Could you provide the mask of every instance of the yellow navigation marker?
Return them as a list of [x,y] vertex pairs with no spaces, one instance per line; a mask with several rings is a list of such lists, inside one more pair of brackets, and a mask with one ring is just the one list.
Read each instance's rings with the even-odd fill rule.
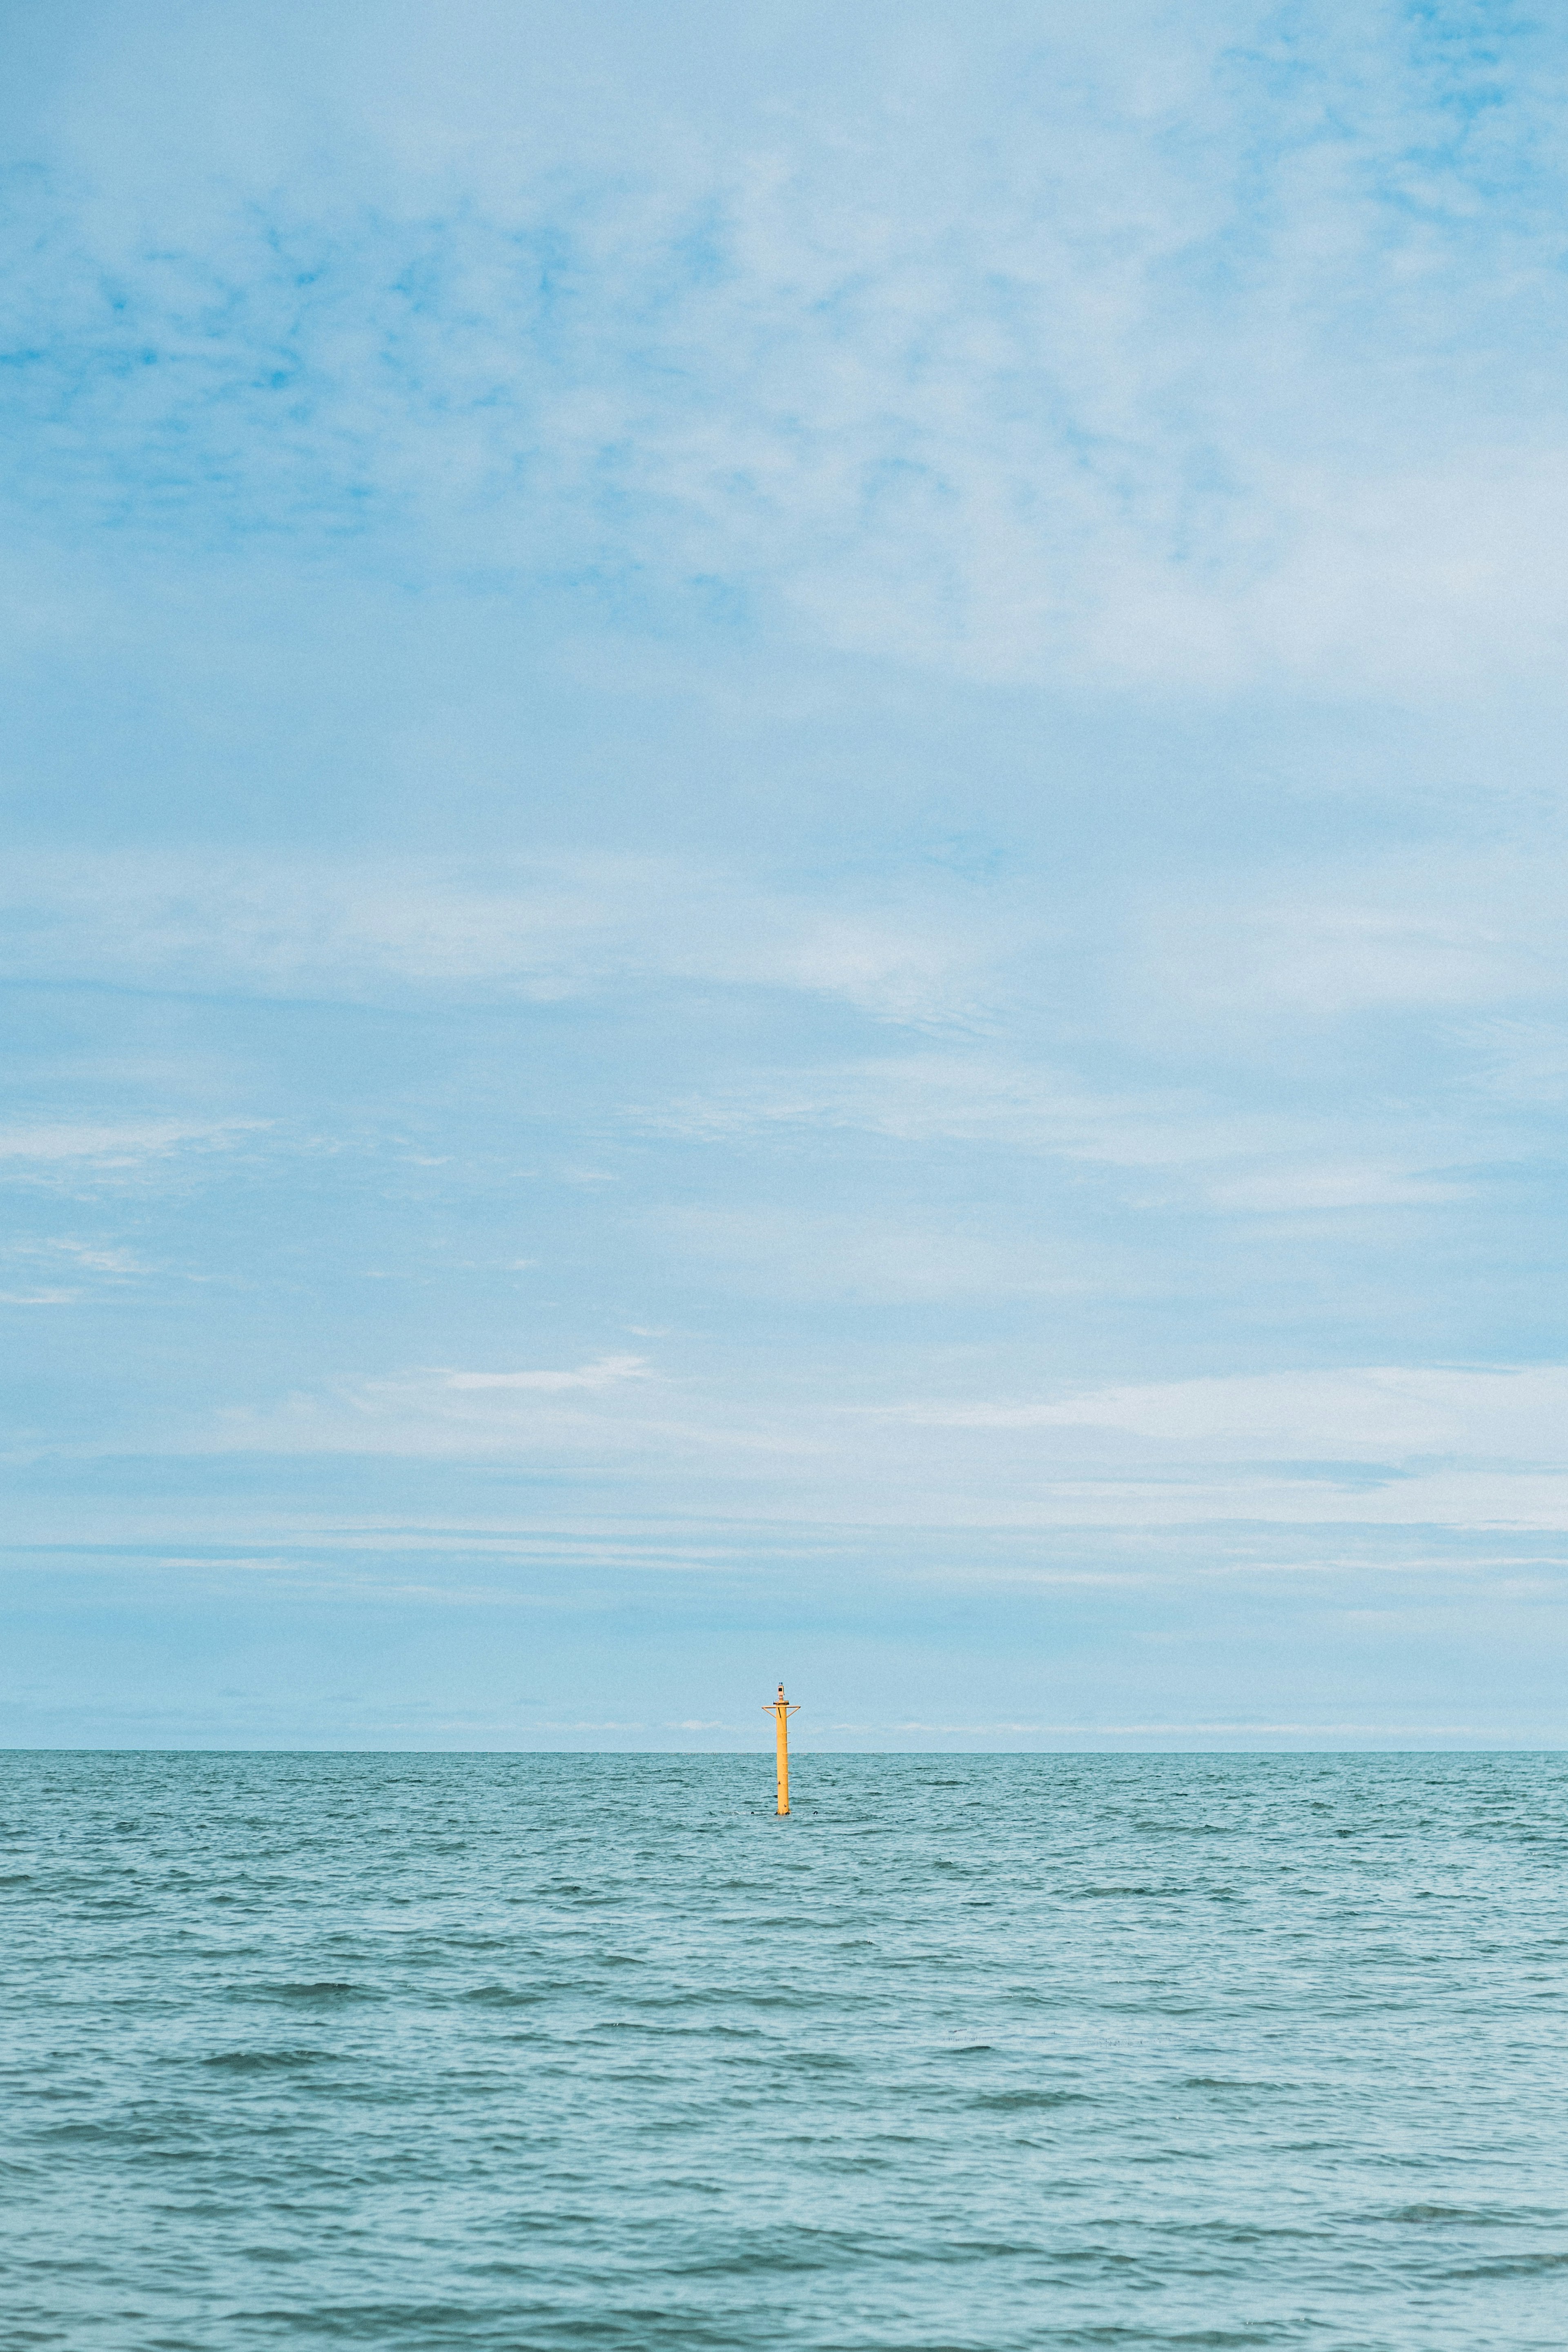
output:
[[774,1713],[776,1725],[777,1790],[777,1815],[785,1816],[790,1812],[789,1795],[787,1723],[789,1715],[799,1711],[799,1706],[786,1702],[783,1683],[778,1685],[777,1698],[767,1710]]

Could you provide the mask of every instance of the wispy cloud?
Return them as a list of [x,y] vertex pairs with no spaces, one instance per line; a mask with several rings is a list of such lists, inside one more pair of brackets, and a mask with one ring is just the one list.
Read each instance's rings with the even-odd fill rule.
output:
[[[1312,1113],[1292,1107],[1242,1109],[1216,1088],[1154,1084],[1119,1092],[1091,1089],[1079,1075],[1005,1055],[984,1041],[963,1055],[937,1050],[792,1071],[761,1071],[721,1090],[640,1108],[633,1115],[647,1129],[712,1142],[792,1129],[854,1130],[917,1147],[942,1143],[1091,1165],[1161,1180],[1173,1198],[1228,1213],[1279,1213],[1425,1206],[1465,1198],[1473,1187],[1458,1164],[1474,1156],[1505,1157],[1515,1145],[1500,1122],[1453,1110],[1445,1118],[1381,1101],[1333,1103]],[[1028,1288],[1027,1269],[1014,1260],[1016,1280]]]
[[902,1407],[907,1419],[952,1427],[1115,1431],[1200,1450],[1206,1459],[1228,1453],[1295,1460],[1405,1461],[1412,1457],[1495,1457],[1568,1466],[1568,1368],[1548,1365],[1513,1368],[1373,1368],[1299,1371],[1110,1387],[1047,1401]]
[[682,1262],[719,1278],[730,1293],[764,1299],[910,1302],[984,1298],[1012,1300],[1084,1292],[1105,1284],[1104,1264],[1086,1265],[1080,1251],[1013,1229],[1003,1231],[979,1213],[947,1220],[876,1209],[823,1213],[800,1206],[742,1209],[716,1205],[668,1210],[647,1221],[678,1248]]
[[[16,1306],[69,1306],[121,1287],[148,1271],[129,1250],[101,1246],[61,1236],[36,1241],[16,1241],[0,1248],[0,1267],[11,1267],[13,1282],[31,1272],[34,1277],[28,1286],[0,1289],[0,1303]],[[63,1273],[70,1277],[70,1287],[61,1286],[58,1278]]]
[[536,1370],[500,1371],[445,1370],[437,1376],[445,1389],[453,1392],[510,1391],[560,1392],[571,1390],[599,1390],[624,1381],[646,1377],[646,1359],[626,1355],[605,1358],[574,1370]]
[[1299,858],[1285,871],[1257,870],[1220,889],[1198,880],[1176,908],[1145,883],[1135,892],[1134,950],[1121,985],[1173,1020],[1194,1015],[1234,1029],[1302,1014],[1318,1023],[1371,1012],[1433,1011],[1568,1002],[1568,953],[1563,932],[1561,873],[1563,846],[1559,821],[1541,816],[1515,824],[1506,848],[1486,841],[1363,855],[1353,865]]
[[[496,9],[391,47],[374,104],[330,40],[315,139],[353,160],[330,175],[300,151],[261,163],[254,129],[213,130],[169,24],[58,122],[56,165],[26,192],[12,289],[19,395],[53,431],[40,499],[125,530],[416,543],[423,563],[594,580],[631,599],[712,582],[731,600],[765,599],[826,643],[1005,681],[1072,678],[1220,690],[1254,679],[1451,694],[1502,677],[1552,681],[1568,611],[1558,553],[1568,512],[1568,454],[1543,353],[1564,319],[1555,231],[1563,203],[1552,36],[1516,23],[1503,46],[1441,35],[1418,13],[1328,9],[1310,26],[1244,6],[1194,23],[1142,8],[1099,25],[999,18],[987,35],[928,17],[909,47],[873,31],[877,65],[839,89],[800,43],[787,105],[744,102],[728,119],[650,58],[661,100],[639,115],[562,96]],[[121,126],[143,75],[208,157],[197,202]],[[487,116],[508,89],[513,125],[456,171],[450,121]],[[138,187],[134,211],[97,199],[105,151]],[[250,51],[243,78],[260,98],[284,68]]]
[[[1130,1385],[1046,1399],[935,1399],[865,1405],[824,1379],[817,1392],[733,1393],[700,1364],[676,1377],[640,1358],[615,1358],[567,1369],[472,1376],[426,1370],[329,1385],[267,1406],[226,1409],[199,1426],[170,1427],[159,1450],[510,1462],[533,1470],[635,1478],[645,1507],[679,1515],[693,1492],[723,1493],[735,1522],[963,1530],[1174,1530],[1229,1525],[1320,1530],[1335,1528],[1556,1530],[1568,1511],[1568,1371],[1560,1366],[1440,1370],[1397,1366]],[[1130,1571],[1055,1556],[1002,1572],[1002,1582],[1068,1589],[1127,1583]],[[938,1580],[964,1583],[970,1572],[955,1561]],[[977,1566],[977,1590],[996,1578]]]
[[232,1406],[177,1444],[205,1451],[518,1459],[579,1457],[585,1449],[624,1454],[650,1442],[647,1423],[668,1410],[668,1395],[628,1415],[617,1408],[616,1391],[652,1379],[646,1359],[622,1354],[573,1367],[490,1370],[423,1370],[359,1381],[342,1381],[316,1391],[300,1391],[270,1407]]
[[86,1162],[110,1169],[131,1167],[187,1149],[223,1148],[268,1125],[264,1120],[237,1118],[215,1120],[132,1119],[120,1122],[54,1121],[0,1129],[0,1161],[49,1164]]
[[479,866],[460,858],[364,861],[101,853],[96,856],[13,857],[0,888],[6,931],[0,969],[16,977],[107,981],[141,987],[374,999],[390,990],[503,994],[545,1002],[647,978],[840,997],[879,1016],[919,1021],[960,1017],[995,966],[1000,942],[968,888],[931,882],[797,893],[699,861],[605,856]]

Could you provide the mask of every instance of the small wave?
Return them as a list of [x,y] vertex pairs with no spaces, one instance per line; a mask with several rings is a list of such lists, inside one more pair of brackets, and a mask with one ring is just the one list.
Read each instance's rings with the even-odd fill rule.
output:
[[314,2049],[303,2048],[275,2051],[238,2051],[216,2053],[206,2057],[200,2062],[205,2067],[240,2073],[289,2070],[330,2061],[332,2053]]
[[1542,2252],[1503,2257],[1469,2266],[1450,2268],[1442,2274],[1453,2280],[1490,2280],[1552,2275],[1568,2270],[1568,2252]]
[[1514,2217],[1490,2214],[1468,2209],[1434,2203],[1415,2203],[1397,2209],[1384,2218],[1395,2222],[1436,2225],[1481,2226]]
[[972,2104],[982,2108],[1001,2111],[1039,2110],[1090,2103],[1088,2094],[1075,2091],[1011,2091],[978,2095]]
[[265,1987],[263,1990],[274,1998],[293,2000],[331,2000],[374,1997],[367,1989],[348,1980],[318,1980],[306,1982],[286,1982]]
[[1154,1884],[1119,1883],[1103,1885],[1091,1885],[1070,1890],[1067,1899],[1077,1902],[1131,1897],[1142,1900],[1176,1900],[1184,1896],[1192,1890]]

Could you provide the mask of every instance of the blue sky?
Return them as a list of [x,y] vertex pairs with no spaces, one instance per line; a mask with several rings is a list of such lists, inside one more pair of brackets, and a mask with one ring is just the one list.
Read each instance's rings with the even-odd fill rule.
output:
[[21,1745],[761,1747],[765,1696],[785,1676],[806,1747],[1554,1745],[1564,1714],[1563,997],[1568,35],[1513,6],[862,8],[226,4],[5,8],[3,831],[5,1661],[0,1738]]

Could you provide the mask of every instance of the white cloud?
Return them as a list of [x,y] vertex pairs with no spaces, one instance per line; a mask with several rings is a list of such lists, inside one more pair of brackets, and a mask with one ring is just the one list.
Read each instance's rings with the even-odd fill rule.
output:
[[505,1371],[444,1370],[437,1376],[446,1389],[452,1391],[533,1391],[542,1392],[559,1392],[570,1390],[598,1390],[626,1380],[645,1378],[647,1371],[646,1359],[622,1354],[605,1358],[574,1370],[535,1370]]
[[[58,1237],[35,1242],[18,1241],[0,1252],[0,1261],[23,1269],[31,1267],[58,1277],[53,1284],[46,1279],[28,1287],[0,1290],[0,1303],[16,1306],[63,1306],[79,1304],[94,1293],[79,1285],[95,1282],[98,1296],[106,1285],[111,1287],[148,1270],[128,1251]],[[63,1271],[75,1278],[78,1286],[61,1287],[57,1279]]]
[[1481,1090],[1511,1107],[1558,1111],[1568,1102],[1568,1024],[1524,1017],[1496,1017],[1468,1024],[1462,1033],[1463,1043],[1476,1063],[1474,1084]]
[[131,1252],[60,1238],[37,1246],[40,1253],[58,1252],[70,1259],[86,1273],[97,1273],[113,1276],[132,1276],[147,1270]]
[[619,1391],[652,1379],[646,1359],[618,1354],[574,1367],[493,1371],[431,1369],[359,1381],[342,1381],[315,1391],[300,1391],[274,1407],[231,1407],[192,1443],[195,1450],[472,1458],[581,1454],[584,1449],[621,1454],[646,1444],[645,1422],[658,1415],[639,1411],[628,1417],[616,1403]]
[[1478,843],[1413,847],[1326,866],[1300,859],[1287,871],[1255,871],[1221,890],[1199,885],[1184,891],[1179,907],[1143,885],[1134,893],[1131,931],[1137,945],[1120,986],[1144,998],[1152,1018],[1163,1008],[1175,1019],[1192,1011],[1230,1025],[1294,1015],[1323,1020],[1369,1011],[1448,1010],[1557,1001],[1568,996],[1568,954],[1563,928],[1563,845],[1558,824],[1513,827],[1517,837],[1505,848]]
[[1103,1287],[1103,1265],[1085,1264],[1082,1250],[1012,1229],[998,1233],[994,1220],[972,1212],[948,1220],[886,1213],[817,1212],[793,1206],[748,1209],[714,1206],[667,1211],[650,1221],[703,1280],[734,1295],[772,1299],[889,1302],[1018,1298],[1080,1293]]
[[1268,1213],[1317,1213],[1344,1209],[1426,1207],[1460,1201],[1469,1196],[1476,1187],[1441,1175],[1384,1164],[1325,1160],[1294,1166],[1269,1166],[1211,1177],[1205,1187],[1207,1200],[1218,1210]]
[[131,1166],[146,1160],[163,1157],[185,1147],[226,1145],[268,1123],[247,1118],[196,1121],[164,1118],[147,1118],[118,1122],[52,1121],[0,1129],[0,1160],[45,1163],[94,1162],[110,1168]]
[[1390,1464],[1430,1456],[1568,1467],[1568,1367],[1437,1369],[1394,1367],[1293,1371],[1119,1386],[1046,1401],[902,1407],[903,1417],[917,1423],[957,1428],[1122,1433],[1206,1460],[1265,1457],[1303,1463],[1324,1459]]
[[363,861],[105,854],[11,858],[0,893],[6,930],[0,969],[16,976],[100,980],[194,990],[373,997],[390,989],[508,994],[545,1001],[649,978],[841,997],[878,1016],[932,1021],[959,1015],[994,964],[1000,942],[966,890],[926,882],[900,891],[796,895],[720,868],[651,857],[583,857],[530,864],[419,859]]
[[[1191,1562],[1104,1564],[1079,1556],[1071,1533],[1156,1535],[1226,1525],[1295,1531],[1296,1568],[1342,1568],[1321,1532],[1337,1528],[1561,1530],[1568,1521],[1568,1367],[1435,1370],[1393,1366],[1125,1385],[1050,1399],[856,1402],[825,1366],[816,1381],[735,1387],[698,1366],[677,1381],[636,1359],[614,1359],[500,1384],[461,1385],[447,1372],[418,1372],[331,1386],[268,1408],[233,1409],[174,1443],[174,1450],[506,1461],[569,1474],[589,1469],[597,1482],[634,1479],[640,1517],[689,1514],[694,1492],[728,1525],[948,1529],[953,1559],[910,1573],[945,1583],[1022,1581],[1065,1588],[1190,1572]],[[1047,1549],[1001,1569],[964,1559],[964,1531],[1036,1532]]]
[[[595,33],[551,15],[406,10],[392,40],[353,10],[331,36],[295,11],[263,57],[237,19],[206,28],[193,65],[186,22],[89,43],[54,117],[71,167],[29,222],[12,283],[49,430],[47,479],[68,505],[148,530],[419,538],[427,563],[684,589],[696,578],[788,610],[820,640],[983,677],[1224,690],[1246,680],[1444,697],[1523,677],[1557,688],[1567,626],[1568,454],[1546,352],[1563,328],[1561,96],[1552,35],[1516,25],[1498,55],[1403,10],[1328,11],[1289,34],[1260,5],[1206,12],[994,13],[984,24],[889,16],[822,41],[808,17],[762,35],[686,17],[656,58],[632,11]],[[243,126],[218,93],[246,89]]]
[[[656,1130],[714,1142],[791,1128],[858,1129],[916,1146],[948,1141],[1155,1177],[1169,1202],[1239,1213],[1314,1213],[1353,1208],[1425,1207],[1464,1199],[1473,1187],[1452,1169],[1478,1149],[1475,1132],[1459,1117],[1341,1103],[1315,1117],[1286,1109],[1237,1110],[1194,1087],[1096,1091],[1070,1074],[1003,1055],[985,1044],[968,1053],[932,1051],[791,1071],[762,1071],[742,1083],[637,1111],[639,1122]],[[1500,1157],[1504,1142],[1494,1127],[1486,1144],[1489,1157]]]

